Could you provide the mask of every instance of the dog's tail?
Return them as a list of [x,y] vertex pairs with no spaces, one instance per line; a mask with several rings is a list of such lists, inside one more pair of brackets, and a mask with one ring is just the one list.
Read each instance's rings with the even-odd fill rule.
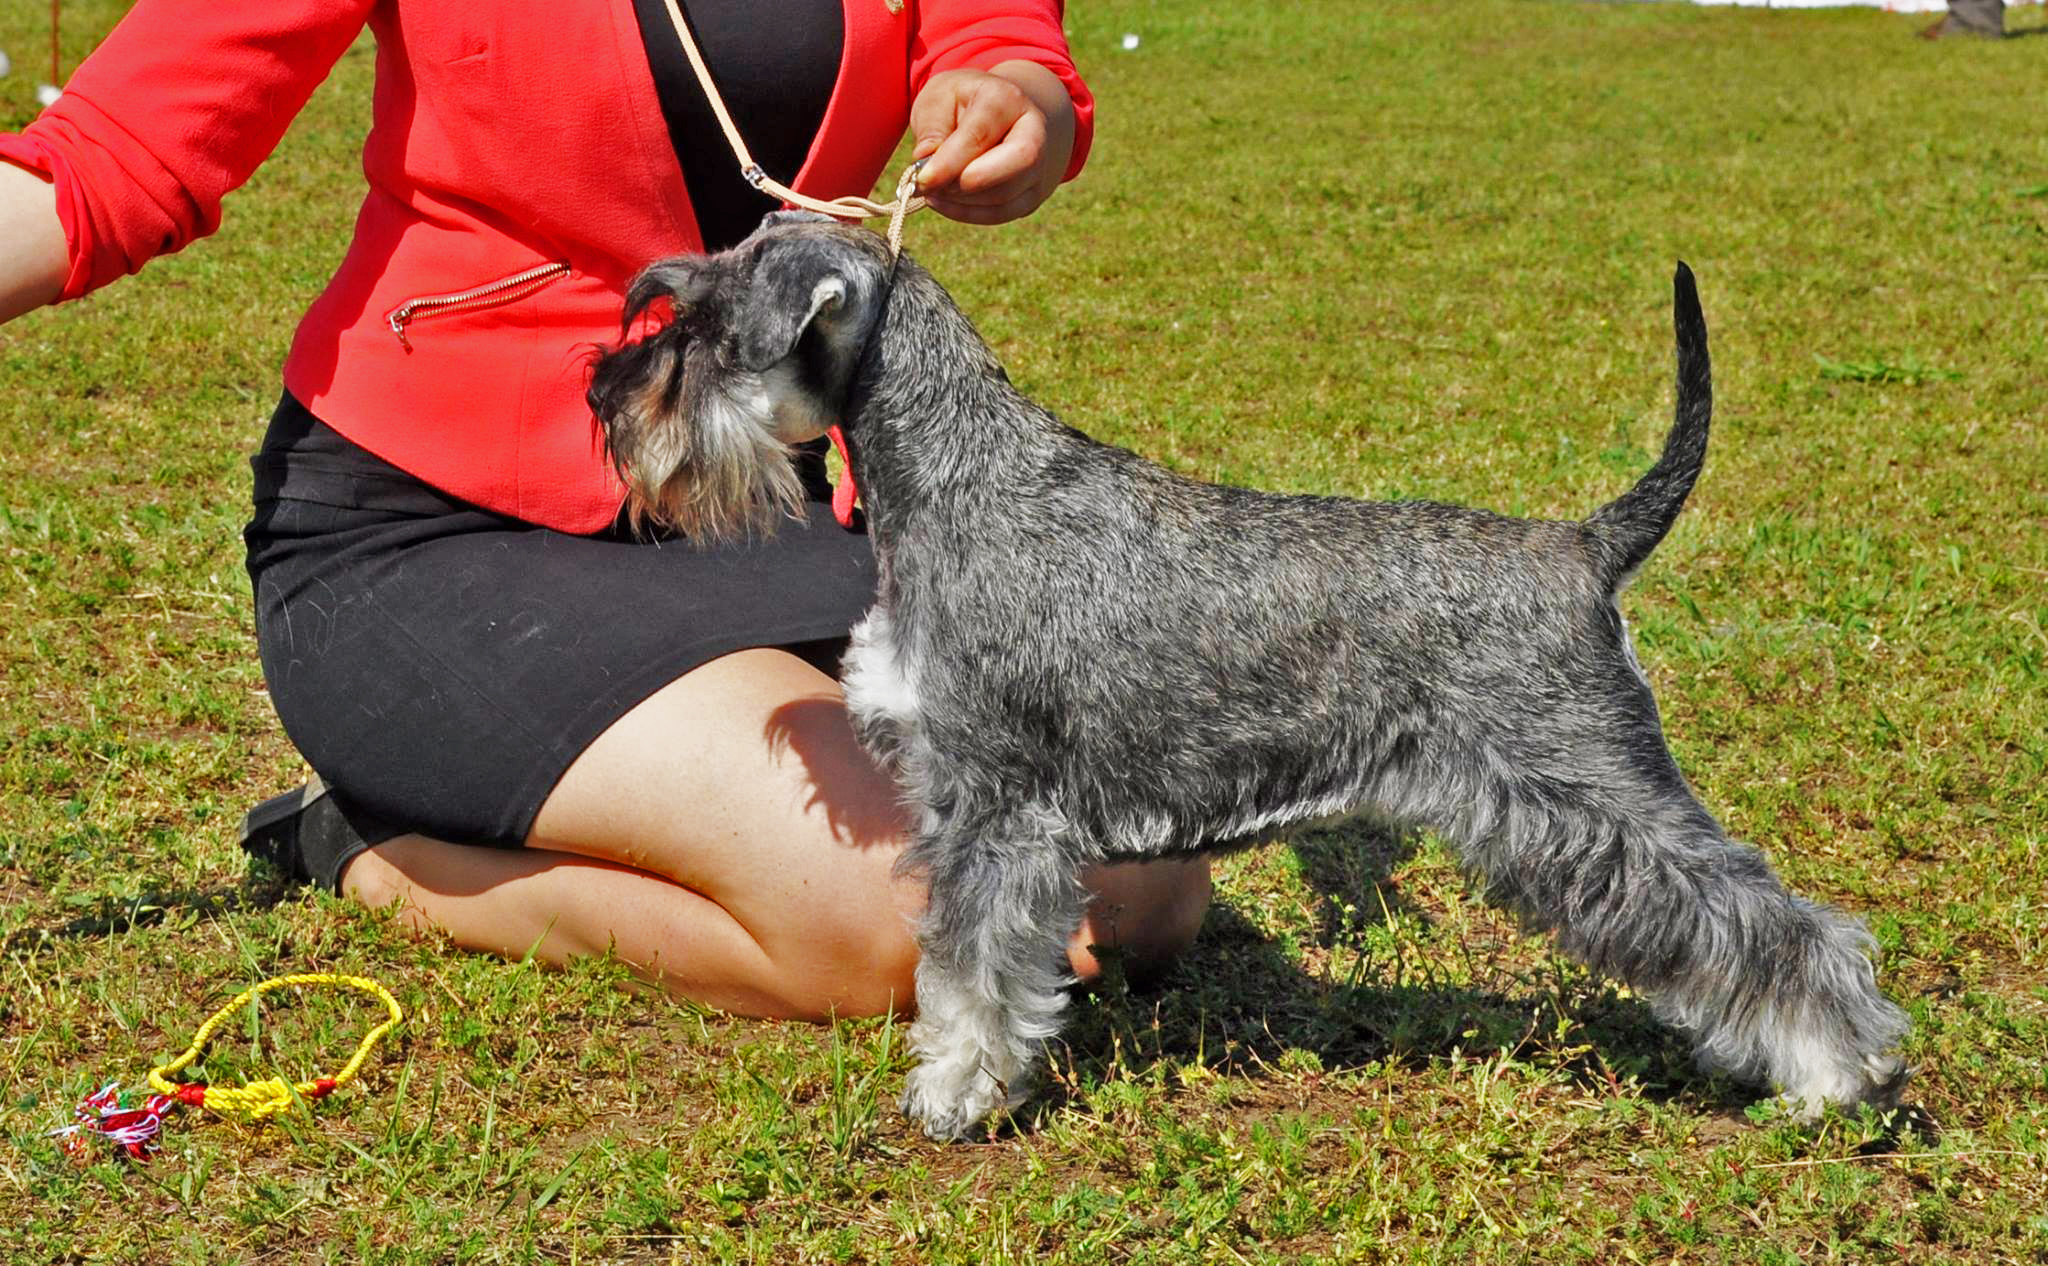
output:
[[1603,551],[1607,583],[1617,589],[1644,563],[1674,523],[1704,464],[1712,406],[1711,378],[1706,328],[1691,270],[1680,261],[1674,279],[1674,315],[1677,355],[1676,417],[1659,459],[1634,487],[1590,516],[1584,526]]

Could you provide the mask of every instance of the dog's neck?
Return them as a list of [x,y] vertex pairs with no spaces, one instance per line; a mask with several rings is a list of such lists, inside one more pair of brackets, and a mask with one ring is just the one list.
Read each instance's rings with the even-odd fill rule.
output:
[[1057,421],[1011,386],[999,362],[966,317],[927,271],[906,258],[900,261],[873,334],[847,394],[842,419],[850,465],[866,506],[870,529],[884,545],[933,500],[997,486],[1005,463],[1028,459],[1037,449],[1031,437]]

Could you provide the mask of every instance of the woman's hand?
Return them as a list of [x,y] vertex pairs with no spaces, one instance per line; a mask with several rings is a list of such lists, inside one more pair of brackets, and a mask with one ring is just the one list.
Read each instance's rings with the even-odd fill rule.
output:
[[1003,223],[1028,215],[1052,195],[1064,175],[1074,147],[1075,121],[1072,103],[1062,82],[1050,71],[1034,62],[1014,61],[999,64],[990,71],[954,70],[933,76],[913,103],[910,118],[915,157],[926,159],[918,187],[936,211],[958,221],[981,224]]

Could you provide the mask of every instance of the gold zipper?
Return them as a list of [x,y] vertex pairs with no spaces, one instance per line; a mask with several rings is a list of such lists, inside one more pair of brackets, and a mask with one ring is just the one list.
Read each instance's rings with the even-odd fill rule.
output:
[[484,285],[455,293],[425,296],[406,300],[388,314],[387,323],[402,347],[409,352],[413,349],[405,329],[415,320],[514,301],[526,297],[571,271],[567,262],[549,262]]

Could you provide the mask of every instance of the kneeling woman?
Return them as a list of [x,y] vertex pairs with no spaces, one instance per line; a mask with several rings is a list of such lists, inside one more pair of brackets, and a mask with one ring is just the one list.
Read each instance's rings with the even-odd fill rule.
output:
[[[323,780],[252,812],[244,843],[295,873],[482,950],[556,961],[609,951],[677,994],[741,1014],[817,1018],[909,1006],[921,885],[894,870],[906,833],[896,790],[854,743],[834,672],[839,647],[873,595],[867,539],[834,523],[820,457],[809,465],[809,527],[729,548],[637,537],[620,520],[621,488],[598,450],[583,395],[589,347],[615,337],[625,283],[649,259],[738,242],[774,204],[742,180],[661,0],[569,6],[332,0],[202,8],[141,0],[50,110],[20,134],[0,136],[0,318],[91,291],[216,228],[222,199],[268,155],[290,118],[366,24],[378,39],[378,83],[363,165],[370,186],[346,259],[302,322],[285,366],[285,394],[255,460],[256,511],[246,534],[265,674],[285,729]],[[684,8],[724,99],[762,167],[812,197],[867,191],[909,122],[933,206],[958,221],[997,224],[1032,212],[1085,158],[1093,108],[1061,37],[1057,0],[930,0],[897,13],[883,0],[692,0]],[[1090,946],[1117,945],[1140,971],[1190,942],[1209,897],[1200,861],[1103,868],[1088,877],[1096,898],[1069,954],[1081,978],[1098,970]]]

